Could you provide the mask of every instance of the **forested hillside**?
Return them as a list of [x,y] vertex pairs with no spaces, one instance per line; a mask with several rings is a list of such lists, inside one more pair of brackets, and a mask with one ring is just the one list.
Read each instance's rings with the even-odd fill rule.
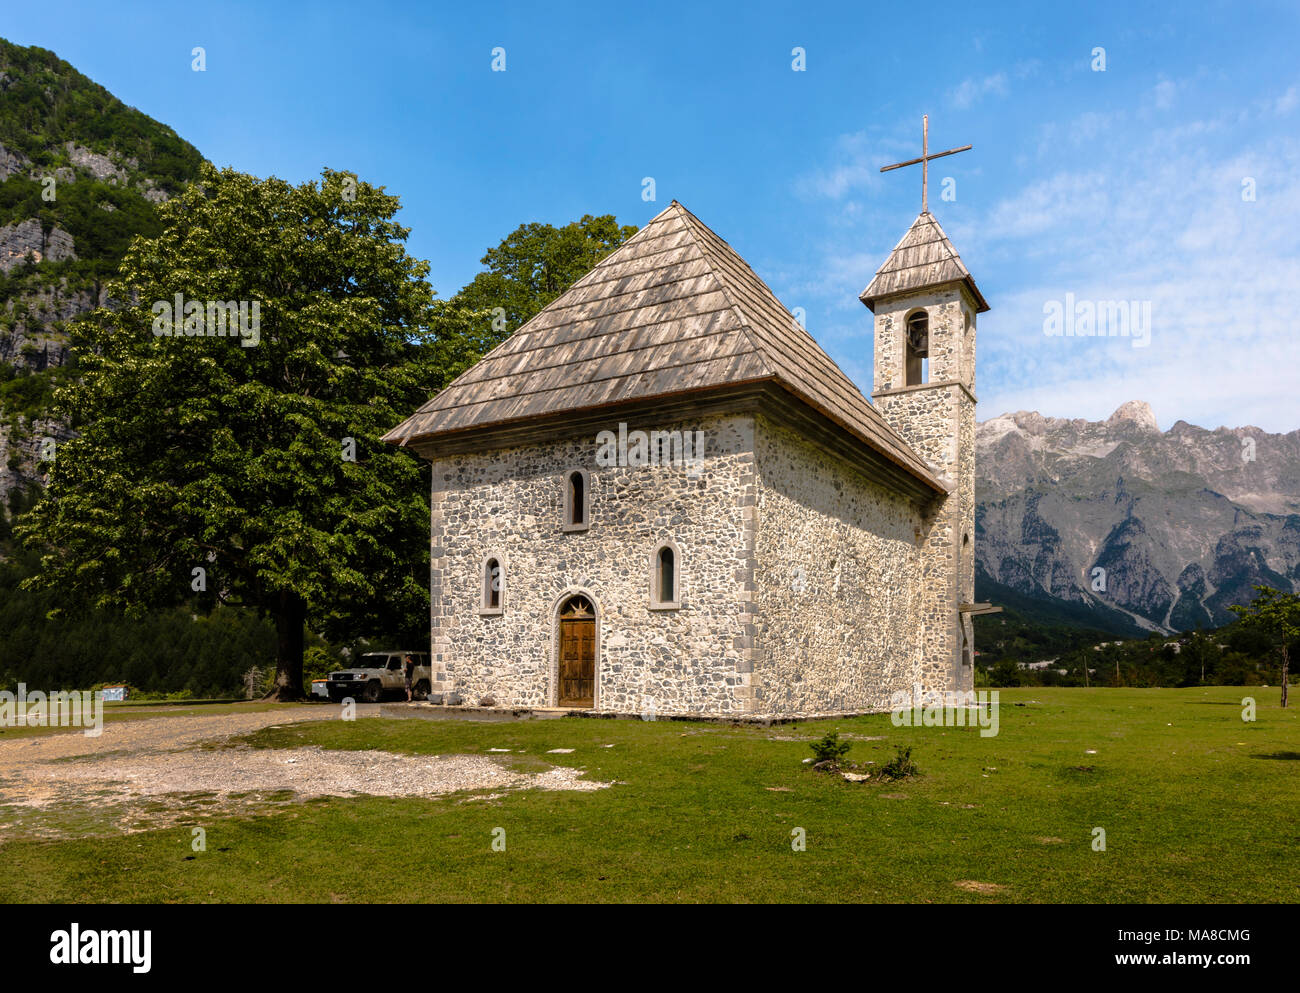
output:
[[128,106],[47,49],[17,46],[0,38],[0,500],[7,510],[20,509],[30,498],[51,444],[67,437],[69,426],[48,418],[53,389],[75,364],[67,332],[70,322],[104,301],[103,282],[116,269],[133,236],[157,234],[161,227],[156,206],[196,177],[203,156],[170,128]]

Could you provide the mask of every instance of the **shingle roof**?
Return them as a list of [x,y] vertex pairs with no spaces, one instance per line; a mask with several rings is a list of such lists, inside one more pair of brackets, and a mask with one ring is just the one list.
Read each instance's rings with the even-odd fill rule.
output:
[[989,307],[964,264],[934,216],[928,212],[922,212],[882,265],[859,299],[870,308],[879,298],[951,282],[964,282],[975,299],[978,312],[988,311]]
[[937,491],[945,487],[796,320],[741,257],[724,241],[675,200],[642,229],[383,439],[402,444],[447,433],[613,404],[747,383],[774,382]]

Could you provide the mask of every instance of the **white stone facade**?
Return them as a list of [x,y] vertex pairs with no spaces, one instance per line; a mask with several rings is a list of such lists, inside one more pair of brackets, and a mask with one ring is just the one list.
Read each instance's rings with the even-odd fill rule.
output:
[[921,644],[916,623],[919,604],[917,579],[922,558],[916,535],[924,522],[912,502],[870,482],[840,460],[810,446],[792,432],[760,418],[758,436],[759,497],[758,554],[759,607],[757,692],[764,712],[776,714],[849,713],[887,709],[891,693],[909,690],[919,670]]
[[[629,429],[701,430],[706,443],[699,465],[597,466],[594,434],[483,454],[448,457],[433,464],[432,629],[435,686],[445,701],[513,707],[545,707],[557,704],[557,611],[567,596],[581,591],[597,612],[596,711],[627,713],[793,716],[880,710],[919,679],[928,687],[948,688],[952,667],[924,621],[927,597],[923,573],[931,524],[913,502],[863,478],[854,468],[761,415],[739,414],[674,425],[628,424]],[[667,540],[678,552],[680,608],[652,609],[650,593],[653,553]],[[565,528],[565,475],[576,468],[586,470],[590,489],[590,526],[578,532]],[[482,609],[483,565],[491,558],[503,564],[500,613]]]
[[[432,626],[435,692],[454,693],[468,706],[489,699],[499,706],[552,706],[557,703],[557,610],[570,593],[583,592],[597,608],[596,710],[621,712],[740,714],[753,708],[746,637],[751,608],[742,577],[753,570],[753,518],[744,505],[754,488],[754,421],[738,415],[683,425],[630,423],[629,430],[703,430],[705,451],[698,466],[656,465],[599,467],[595,460],[598,447],[592,433],[539,445],[447,458],[433,463]],[[680,609],[651,609],[651,560],[664,540],[679,548]],[[565,529],[565,475],[572,469],[587,469],[590,488],[590,527],[579,531]],[[482,562],[491,555],[504,563],[501,613],[481,616]]]

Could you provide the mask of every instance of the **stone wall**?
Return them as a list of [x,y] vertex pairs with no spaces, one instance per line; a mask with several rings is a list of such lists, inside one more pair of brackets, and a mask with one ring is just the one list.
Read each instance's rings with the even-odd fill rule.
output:
[[[713,417],[694,424],[628,424],[628,430],[702,430],[703,459],[695,470],[680,465],[598,466],[595,433],[493,452],[444,458],[433,464],[431,586],[431,625],[435,692],[469,705],[553,706],[557,703],[556,613],[569,594],[584,592],[597,607],[596,710],[619,712],[800,715],[887,709],[891,695],[920,681],[925,689],[945,689],[961,681],[959,600],[973,597],[973,556],[959,551],[962,532],[973,535],[973,407],[959,386],[907,391],[884,401],[888,419],[915,425],[904,433],[927,457],[969,484],[927,512],[761,415]],[[652,554],[669,539],[680,552],[680,609],[650,609]],[[589,472],[591,526],[582,532],[564,529],[565,476],[575,468]],[[489,557],[504,565],[501,613],[481,612],[483,567]],[[959,440],[945,435],[944,425],[962,424],[971,422]]]
[[[885,419],[953,490],[949,496],[931,507],[922,527],[921,600],[917,614],[923,641],[920,681],[925,690],[970,689],[973,685],[973,627],[959,612],[960,605],[974,600],[975,364],[975,303],[955,284],[876,302],[876,350],[875,405]],[[907,314],[922,306],[929,316],[929,364],[926,384],[903,387],[903,354]]]
[[839,459],[813,448],[792,432],[761,417],[757,422],[758,511],[757,574],[759,597],[755,689],[759,711],[781,715],[885,710],[893,692],[910,690],[920,659],[918,575],[922,556],[916,544],[921,514],[911,502],[869,481]]
[[906,318],[914,310],[923,309],[927,312],[929,327],[928,383],[959,381],[973,392],[975,387],[975,325],[974,302],[958,283],[944,286],[898,296],[876,302],[874,326],[874,393],[905,387]]
[[[471,706],[489,697],[500,706],[547,706],[556,704],[556,611],[569,592],[585,592],[597,608],[596,709],[605,711],[728,714],[754,709],[750,676],[754,658],[754,419],[735,415],[686,424],[628,423],[628,430],[703,431],[703,457],[695,471],[680,465],[598,466],[595,433],[490,453],[447,457],[433,463],[431,589],[431,620],[435,693],[454,693]],[[680,551],[681,609],[653,610],[649,607],[651,556],[663,540],[672,540]],[[567,471],[580,468],[590,472],[590,528],[584,531],[563,530],[563,496]],[[479,612],[484,561],[496,556],[504,566],[501,613],[485,616]]]

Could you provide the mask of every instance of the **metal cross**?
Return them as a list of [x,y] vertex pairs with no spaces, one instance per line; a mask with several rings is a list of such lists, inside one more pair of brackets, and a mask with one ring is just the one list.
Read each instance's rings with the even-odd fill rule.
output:
[[923,115],[923,153],[921,157],[894,164],[881,167],[881,172],[889,171],[919,163],[923,165],[922,174],[922,213],[928,213],[928,161],[969,150],[974,146],[970,144],[935,154],[928,154],[928,115]]

